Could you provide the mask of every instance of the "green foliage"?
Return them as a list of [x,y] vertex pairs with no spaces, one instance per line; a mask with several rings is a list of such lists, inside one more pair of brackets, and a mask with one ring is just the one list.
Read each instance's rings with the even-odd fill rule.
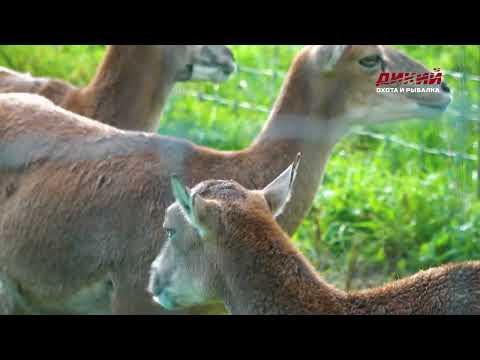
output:
[[[431,155],[397,146],[393,143],[351,134],[338,145],[328,166],[323,185],[310,212],[294,238],[298,246],[329,279],[342,287],[362,287],[412,273],[424,268],[449,262],[480,258],[480,202],[476,198],[477,177],[477,162]],[[159,133],[185,137],[197,143],[221,149],[239,149],[248,145],[260,130],[277,95],[288,67],[299,46],[232,46],[241,71],[231,80],[221,85],[201,83],[179,85],[167,105]],[[455,94],[455,103],[450,107],[454,110],[441,118],[429,121],[416,120],[372,126],[368,130],[398,137],[408,142],[431,148],[441,149],[476,155],[478,151],[480,132],[480,82],[469,79],[468,74],[480,75],[480,46],[425,46],[397,46],[432,69],[437,66],[455,73],[446,77]],[[0,46],[0,65],[42,76],[59,77],[78,85],[86,84],[93,74],[105,47],[97,46]],[[191,91],[227,100],[224,105],[183,94]]]

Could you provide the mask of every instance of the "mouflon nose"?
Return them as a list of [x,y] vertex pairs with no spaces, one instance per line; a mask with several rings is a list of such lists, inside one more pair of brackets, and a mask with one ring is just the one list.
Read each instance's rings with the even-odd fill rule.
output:
[[451,90],[447,84],[446,82],[442,82],[441,87],[441,88],[444,92],[449,93],[451,92]]
[[234,63],[235,61],[235,57],[233,52],[230,48],[226,47],[225,46],[225,51],[228,58],[229,56]]
[[149,283],[148,290],[149,293],[154,296],[158,296],[162,291],[164,287],[161,283],[160,277],[155,273],[152,273]]
[[233,62],[228,62],[221,64],[221,66],[223,71],[226,75],[230,75],[234,73],[235,72],[237,67],[236,66],[235,62],[231,61]]
[[229,61],[227,61],[222,64],[221,63],[222,68],[225,73],[225,74],[229,75],[233,73],[237,70],[237,66],[236,64],[235,57],[232,50],[230,48],[226,47],[225,48],[226,55],[229,59]]

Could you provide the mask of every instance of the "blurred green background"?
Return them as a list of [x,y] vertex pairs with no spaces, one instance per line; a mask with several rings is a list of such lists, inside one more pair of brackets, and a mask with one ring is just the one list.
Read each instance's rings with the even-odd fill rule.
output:
[[[480,259],[480,204],[478,192],[480,121],[480,46],[419,45],[415,46],[395,46],[431,68],[439,67],[447,73],[447,82],[454,92],[455,99],[449,111],[441,118],[424,121],[414,119],[357,129],[338,144],[327,168],[325,179],[314,205],[294,238],[297,245],[329,281],[344,289],[363,288],[413,273],[421,269],[454,261]],[[186,83],[177,86],[166,107],[159,133],[184,137],[197,143],[220,149],[235,150],[247,146],[258,133],[266,119],[294,55],[302,47],[297,45],[232,45],[240,70],[231,80],[220,85],[201,83]],[[39,76],[59,77],[77,85],[85,85],[93,75],[106,47],[102,45],[23,46],[0,45],[0,65]]]

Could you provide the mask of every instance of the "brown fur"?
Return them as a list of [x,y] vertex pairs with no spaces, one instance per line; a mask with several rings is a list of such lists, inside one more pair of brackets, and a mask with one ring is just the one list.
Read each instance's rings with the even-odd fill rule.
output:
[[[480,314],[480,261],[446,265],[420,272],[410,277],[390,283],[382,287],[354,293],[345,293],[326,283],[317,273],[305,257],[295,249],[287,235],[276,222],[263,197],[256,191],[249,191],[232,181],[209,181],[194,187],[193,192],[207,201],[200,211],[198,226],[204,229],[203,237],[183,227],[191,227],[174,206],[170,207],[166,219],[167,226],[177,229],[180,234],[167,245],[174,247],[199,248],[199,251],[182,252],[175,255],[176,261],[182,264],[182,269],[190,269],[190,276],[194,277],[193,284],[210,284],[201,294],[214,294],[224,302],[231,314],[256,315],[365,315],[379,314],[402,315]],[[162,283],[172,285],[173,278],[159,281],[153,278],[152,292],[163,292]],[[165,263],[160,263],[155,271],[171,273]],[[200,282],[200,278],[212,279]],[[153,276],[164,276],[153,272]]]
[[[280,97],[265,128],[250,148],[236,152],[222,152],[198,146],[182,140],[141,133],[125,132],[62,110],[42,98],[24,94],[0,94],[0,262],[2,271],[18,288],[9,292],[21,295],[31,308],[56,312],[66,311],[64,304],[81,289],[100,283],[112,299],[114,313],[143,313],[162,312],[151,301],[146,289],[150,264],[164,243],[165,235],[161,227],[166,207],[173,201],[168,178],[175,173],[191,185],[210,178],[234,179],[248,188],[263,187],[301,152],[305,158],[300,167],[292,198],[279,222],[288,233],[292,234],[310,207],[321,180],[325,164],[336,141],[350,124],[344,118],[346,103],[349,111],[365,105],[373,113],[383,101],[375,92],[375,74],[362,77],[358,69],[347,70],[357,75],[337,83],[332,80],[344,74],[339,72],[324,74],[317,71],[314,58],[329,46],[305,47],[295,60]],[[357,53],[367,54],[378,51],[396,54],[394,50],[377,46],[363,47],[349,49],[336,67],[357,63]],[[386,104],[412,104],[412,100],[399,97]],[[357,94],[366,92],[371,96],[357,104],[353,102]],[[444,95],[432,95],[429,101],[445,103]],[[404,114],[406,118],[419,113],[411,109]],[[388,60],[394,70],[396,62]]]
[[[175,82],[180,81],[179,74],[188,63],[193,61],[191,45],[150,45],[146,46],[130,45],[110,45],[107,50],[106,54],[94,77],[88,86],[79,89],[61,80],[45,78],[37,78],[0,68],[0,93],[15,92],[24,92],[42,95],[65,109],[116,127],[127,130],[155,131],[158,124],[158,119]],[[220,66],[233,61],[231,53],[216,54]]]

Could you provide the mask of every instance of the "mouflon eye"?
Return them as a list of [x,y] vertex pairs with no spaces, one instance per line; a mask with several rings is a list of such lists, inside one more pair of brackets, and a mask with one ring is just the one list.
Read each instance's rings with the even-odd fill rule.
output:
[[359,60],[360,65],[365,68],[368,69],[373,69],[378,67],[383,64],[383,60],[381,56],[379,55],[371,55],[373,56],[368,56]]

